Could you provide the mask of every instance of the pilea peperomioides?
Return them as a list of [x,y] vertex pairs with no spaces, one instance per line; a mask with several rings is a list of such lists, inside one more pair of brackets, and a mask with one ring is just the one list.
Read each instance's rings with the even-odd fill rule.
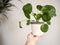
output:
[[[41,23],[40,19],[41,21],[42,19],[42,23],[43,23],[40,28],[42,32],[47,32],[49,28],[49,26],[51,23],[51,19],[56,16],[56,10],[54,6],[50,5],[44,5],[46,6],[38,5],[37,4],[36,9],[42,13],[36,13],[32,12],[32,8],[33,10],[32,5],[31,3],[28,3],[24,5],[22,9],[26,18],[27,18],[27,23],[26,24],[28,25],[34,23],[38,23],[36,24]],[[21,22],[19,22],[19,27],[22,28]],[[35,18],[35,20],[31,19],[31,15]],[[32,13],[33,14],[31,14],[31,13]]]

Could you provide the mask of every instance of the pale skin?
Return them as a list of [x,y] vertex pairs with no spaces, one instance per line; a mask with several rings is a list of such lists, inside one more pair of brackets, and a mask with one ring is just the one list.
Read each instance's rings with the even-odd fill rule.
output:
[[28,34],[26,43],[24,44],[27,45],[35,45],[38,40],[41,39],[42,36],[38,36],[34,35],[33,34],[32,32]]

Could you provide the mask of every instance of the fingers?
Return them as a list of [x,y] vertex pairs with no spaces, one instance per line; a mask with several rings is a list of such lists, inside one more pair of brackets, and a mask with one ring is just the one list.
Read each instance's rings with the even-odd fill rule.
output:
[[33,34],[31,31],[29,35],[33,36],[33,37],[37,37],[38,36],[34,35]]
[[31,31],[28,35],[29,36],[34,34],[32,33]]
[[43,35],[37,36],[39,35],[33,35],[33,33],[31,31],[28,35],[28,37],[43,37]]
[[45,35],[38,35],[40,36],[36,35],[33,35],[35,39],[36,38],[41,38]]
[[27,37],[27,38],[32,37],[33,37],[33,36],[32,32],[30,32]]

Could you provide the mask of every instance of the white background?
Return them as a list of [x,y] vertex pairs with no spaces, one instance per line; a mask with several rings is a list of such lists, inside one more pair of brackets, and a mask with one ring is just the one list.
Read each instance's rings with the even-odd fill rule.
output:
[[49,5],[54,5],[56,8],[57,14],[58,15],[51,20],[52,23],[51,23],[49,31],[43,36],[43,38],[38,41],[36,45],[60,45],[60,15],[59,17],[60,13],[59,14],[60,10],[60,0],[21,0],[25,3],[23,4],[17,0],[14,0],[10,3],[16,4],[14,5],[18,8],[12,7],[12,9],[11,7],[12,11],[8,12],[7,17],[8,15],[8,20],[7,20],[3,23],[0,25],[0,30],[2,35],[3,41],[3,45],[25,45],[26,38],[28,33],[31,32],[31,26],[28,26],[24,25],[25,23],[25,21],[22,21],[23,23],[23,29],[20,29],[19,26],[19,21],[26,19],[23,13],[22,8],[24,4],[28,3],[32,3],[34,9],[33,10],[35,13],[36,9],[37,8],[35,8],[37,4],[44,5],[49,4],[47,5],[51,4]]

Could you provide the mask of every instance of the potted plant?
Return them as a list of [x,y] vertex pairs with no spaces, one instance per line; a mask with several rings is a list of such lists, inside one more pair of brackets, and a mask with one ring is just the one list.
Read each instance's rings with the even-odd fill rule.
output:
[[[49,26],[51,23],[51,19],[56,16],[56,10],[54,6],[50,5],[46,5],[42,6],[43,5],[37,5],[36,8],[39,12],[40,13],[35,13],[32,11],[33,7],[32,9],[32,4],[30,3],[28,3],[24,5],[22,9],[26,18],[27,18],[26,25],[27,25],[31,24],[33,33],[35,35],[42,35],[46,32],[48,31],[49,27]],[[19,27],[22,28],[21,21],[19,23]],[[31,18],[32,15],[34,18],[34,20],[32,19]]]
[[0,0],[0,22],[6,19],[4,18],[7,18],[7,14],[6,16],[7,11],[10,11],[10,7],[13,6],[15,6],[9,2],[12,0]]

